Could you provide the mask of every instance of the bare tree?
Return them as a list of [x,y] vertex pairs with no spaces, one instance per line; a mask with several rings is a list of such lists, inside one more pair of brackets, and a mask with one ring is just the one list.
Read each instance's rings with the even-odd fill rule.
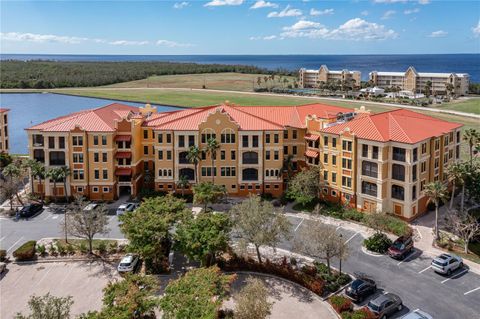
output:
[[339,256],[344,244],[341,237],[336,232],[335,227],[324,224],[318,221],[313,221],[309,227],[303,228],[296,234],[293,247],[295,251],[307,255],[311,257],[326,260],[328,268],[328,273],[331,274],[331,268],[330,263],[333,257],[339,257]]
[[89,254],[92,254],[93,250],[93,240],[95,235],[108,233],[108,229],[107,208],[103,205],[91,210],[85,210],[86,202],[80,197],[75,198],[75,204],[71,206],[68,213],[66,212],[66,217],[62,226],[66,234],[87,240],[89,247]]
[[269,302],[268,299],[269,293],[267,288],[261,279],[249,277],[246,281],[247,283],[245,287],[235,296],[236,304],[234,315],[234,319],[265,319],[271,314],[271,310],[273,303]]
[[465,211],[452,211],[448,215],[446,219],[446,228],[452,232],[455,235],[462,239],[464,246],[464,252],[468,255],[468,246],[471,239],[475,237],[480,235],[480,223],[476,219],[476,218]]
[[348,244],[344,241],[343,240],[341,233],[339,236],[340,238],[338,250],[339,265],[339,272],[341,275],[342,271],[342,261],[347,260],[350,255],[350,250]]

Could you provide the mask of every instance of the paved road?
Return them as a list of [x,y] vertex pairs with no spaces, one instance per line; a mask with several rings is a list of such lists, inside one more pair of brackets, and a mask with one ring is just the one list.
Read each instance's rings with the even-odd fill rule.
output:
[[[465,269],[459,270],[449,277],[444,276],[434,273],[430,267],[431,258],[423,257],[420,251],[415,251],[403,261],[398,261],[386,256],[375,256],[365,253],[362,249],[363,238],[361,234],[340,227],[337,230],[349,244],[350,250],[350,257],[342,263],[342,270],[351,273],[359,272],[369,275],[376,281],[381,293],[386,291],[398,294],[404,302],[405,309],[392,318],[399,318],[410,310],[421,309],[427,312],[437,319],[480,319],[480,276]],[[294,217],[289,217],[294,231],[299,232],[313,222],[305,219]],[[283,242],[279,248],[291,250],[291,242]],[[338,268],[338,260],[334,260],[333,266]],[[362,304],[366,304],[368,300]]]

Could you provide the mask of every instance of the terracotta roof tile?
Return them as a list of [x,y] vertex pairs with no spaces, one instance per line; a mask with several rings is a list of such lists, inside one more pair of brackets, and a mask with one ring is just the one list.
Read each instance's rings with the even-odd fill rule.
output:
[[4,113],[5,112],[10,111],[10,109],[6,108],[0,108],[0,113]]

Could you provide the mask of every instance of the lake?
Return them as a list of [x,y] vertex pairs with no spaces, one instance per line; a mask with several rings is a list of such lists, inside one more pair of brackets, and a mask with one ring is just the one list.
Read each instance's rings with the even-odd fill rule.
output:
[[[100,107],[115,102],[135,106],[143,106],[145,104],[104,99],[71,96],[47,93],[34,93],[30,94],[0,94],[0,107],[6,108],[10,109],[8,126],[10,142],[10,153],[15,154],[24,154],[28,153],[28,146],[27,135],[24,129],[53,118],[82,110]],[[178,108],[160,105],[155,105],[159,112],[165,111],[178,110]]]

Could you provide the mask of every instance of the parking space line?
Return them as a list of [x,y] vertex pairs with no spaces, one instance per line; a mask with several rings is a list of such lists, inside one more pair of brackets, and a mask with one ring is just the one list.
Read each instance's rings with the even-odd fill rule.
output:
[[453,279],[467,272],[468,270],[469,269],[464,269],[464,270],[457,274],[446,279],[441,282],[442,284],[450,280],[451,279]]
[[337,232],[341,227],[342,226],[338,226],[336,229]]
[[49,214],[42,220],[45,221],[51,217],[51,215]]
[[424,269],[417,273],[422,273],[427,270],[431,268],[432,266],[431,265],[429,266],[428,267]]
[[4,238],[5,240],[6,236],[5,236],[1,238],[0,237],[0,242],[3,241]]
[[480,287],[478,287],[476,288],[464,293],[464,295],[467,295],[475,291],[480,290]]
[[355,233],[355,234],[351,236],[348,240],[346,240],[344,244],[346,244],[350,241],[357,235],[360,233],[358,232]]
[[401,265],[402,263],[407,261],[410,257],[414,255],[416,252],[415,250],[411,250],[413,251],[401,261],[397,263],[397,266]]
[[36,288],[46,277],[49,273],[54,267],[54,265],[51,265],[42,277],[35,285]]
[[9,246],[11,247],[7,249],[7,253],[19,243],[24,237],[22,236],[11,246]]
[[299,224],[298,224],[294,230],[294,232],[296,232],[305,219],[303,217],[302,219]]

